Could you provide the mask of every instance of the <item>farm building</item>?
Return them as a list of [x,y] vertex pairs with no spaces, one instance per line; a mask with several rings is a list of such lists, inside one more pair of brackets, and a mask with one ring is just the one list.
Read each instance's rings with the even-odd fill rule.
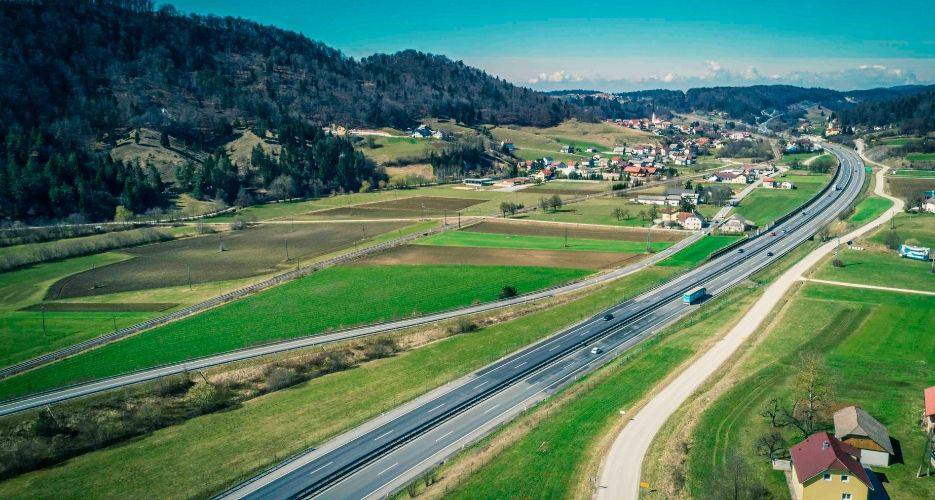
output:
[[466,178],[462,181],[465,185],[480,186],[488,186],[493,185],[494,181],[493,179],[484,177],[486,178]]
[[720,227],[720,232],[725,233],[738,234],[757,226],[752,222],[736,214],[734,214],[726,220]]
[[935,433],[935,386],[924,389],[923,424],[927,433]]
[[891,456],[896,455],[891,439],[885,426],[864,410],[856,406],[848,406],[834,413],[833,418],[836,437],[844,443],[852,446],[859,451],[859,461],[866,466],[878,466],[885,467],[889,466]]
[[796,492],[794,498],[801,500],[824,500],[831,499],[866,500],[874,487],[868,473],[855,458],[859,451],[823,431],[812,435],[790,449],[792,464],[792,486]]

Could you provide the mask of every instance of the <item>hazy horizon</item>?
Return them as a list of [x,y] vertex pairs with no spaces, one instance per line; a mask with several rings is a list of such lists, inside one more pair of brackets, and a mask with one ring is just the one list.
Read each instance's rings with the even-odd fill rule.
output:
[[183,0],[168,2],[184,12],[236,16],[298,32],[356,58],[411,49],[443,55],[477,67],[511,82],[541,90],[584,88],[607,91],[780,84],[847,90],[935,83],[935,39],[930,28],[935,22],[935,11],[927,1],[911,0],[900,4],[900,9],[882,9],[867,0],[794,5],[784,2],[745,4],[716,0],[703,7],[671,0],[657,2],[648,10],[644,3],[599,1],[582,6],[553,1],[497,3],[485,0],[468,4],[429,4],[407,9],[389,8],[380,1],[334,2],[284,0],[270,6],[245,0]]

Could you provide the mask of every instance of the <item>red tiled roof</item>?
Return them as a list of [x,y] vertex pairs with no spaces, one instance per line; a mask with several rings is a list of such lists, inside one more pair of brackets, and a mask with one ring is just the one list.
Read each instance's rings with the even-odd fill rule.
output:
[[642,172],[642,167],[636,166],[628,166],[624,168],[624,172],[630,173],[634,173],[638,174]]
[[872,490],[873,486],[866,472],[854,456],[858,454],[858,450],[823,431],[814,434],[791,448],[790,452],[792,460],[792,464],[799,482],[804,483],[817,475],[829,470],[840,471],[848,471]]
[[925,415],[928,416],[935,415],[935,386],[924,389],[924,403]]

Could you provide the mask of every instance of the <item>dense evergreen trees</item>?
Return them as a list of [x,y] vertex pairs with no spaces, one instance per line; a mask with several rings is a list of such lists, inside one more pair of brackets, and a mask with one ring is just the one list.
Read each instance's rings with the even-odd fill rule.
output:
[[903,133],[923,135],[935,130],[935,91],[928,91],[913,95],[903,96],[887,100],[863,103],[851,109],[843,110],[839,114],[842,125],[849,128],[859,125],[874,126],[885,126],[894,125],[900,128]]

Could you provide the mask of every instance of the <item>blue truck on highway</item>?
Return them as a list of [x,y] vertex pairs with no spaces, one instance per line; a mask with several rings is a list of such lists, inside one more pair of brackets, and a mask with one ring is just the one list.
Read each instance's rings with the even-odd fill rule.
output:
[[691,304],[698,301],[706,295],[706,287],[699,287],[687,292],[683,296],[683,302],[687,304]]

